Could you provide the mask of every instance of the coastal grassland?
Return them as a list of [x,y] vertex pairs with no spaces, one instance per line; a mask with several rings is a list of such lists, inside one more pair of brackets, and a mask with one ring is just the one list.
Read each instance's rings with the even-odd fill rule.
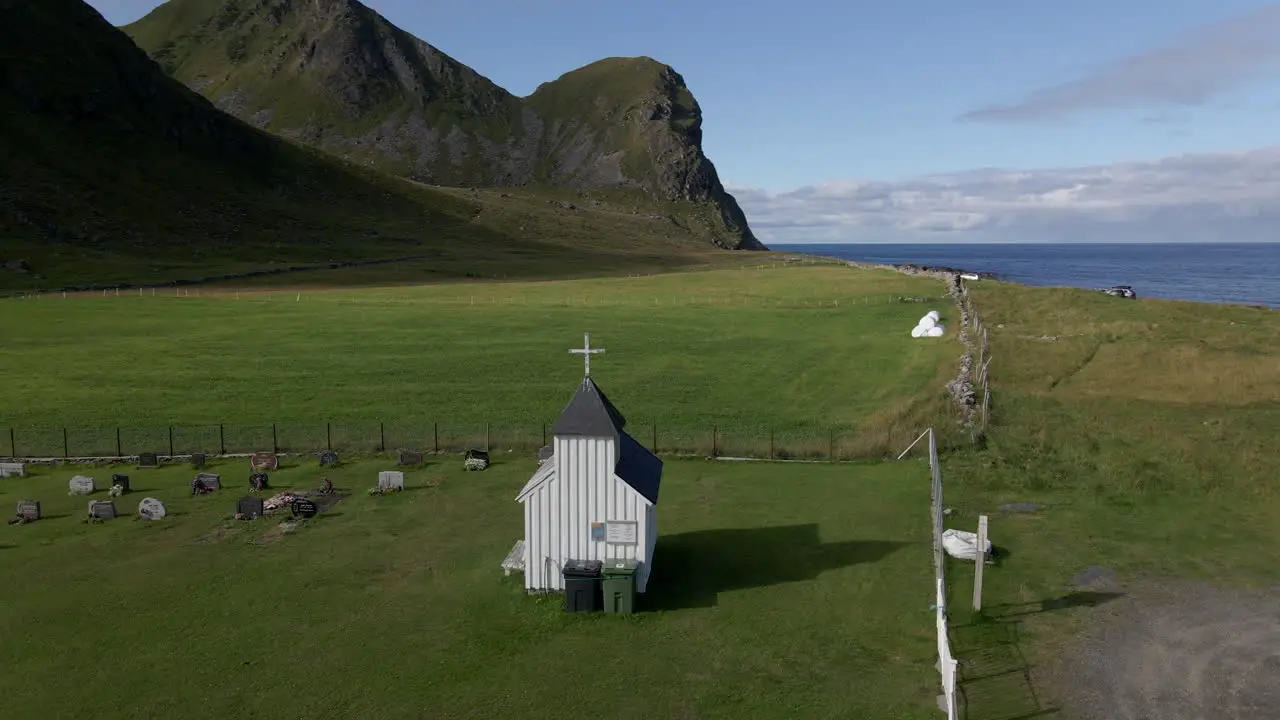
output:
[[[719,454],[768,456],[772,431],[775,450],[794,456],[875,457],[902,450],[924,427],[955,428],[944,387],[962,350],[954,339],[912,341],[908,331],[926,308],[955,313],[937,280],[835,266],[764,267],[572,281],[443,284],[431,286],[283,292],[204,288],[199,296],[82,295],[6,301],[0,317],[0,367],[11,382],[0,415],[0,428],[17,426],[18,455],[63,455],[62,427],[72,427],[67,442],[92,434],[107,448],[69,448],[70,454],[114,454],[116,427],[124,427],[122,445],[140,428],[242,426],[307,428],[313,449],[323,447],[328,422],[340,437],[360,435],[349,447],[371,451],[380,445],[380,422],[396,434],[386,445],[431,449],[437,422],[443,435],[475,443],[486,431],[500,448],[513,435],[537,444],[582,377],[581,359],[566,352],[581,345],[584,330],[606,354],[593,358],[592,374],[628,418],[630,432],[649,445],[656,430],[659,449],[710,453],[713,433]],[[252,442],[270,448],[268,434]],[[163,440],[147,451],[168,451]]]
[[[1194,582],[1235,588],[1275,586],[1280,550],[1271,535],[1280,523],[1276,438],[1280,421],[1280,314],[1265,309],[1155,300],[1126,301],[1082,290],[1038,289],[984,282],[971,285],[972,296],[990,331],[993,424],[984,449],[951,451],[944,459],[947,505],[956,509],[947,526],[974,530],[978,513],[991,515],[991,540],[1008,555],[985,575],[985,619],[963,626],[972,580],[972,565],[955,564],[950,581],[960,629],[955,632],[956,655],[977,660],[966,671],[971,718],[994,718],[1069,707],[1074,696],[1098,690],[1078,685],[1070,670],[1075,637],[1114,613],[1129,612],[1153,588]],[[1074,576],[1092,565],[1115,572],[1115,586],[1069,588]],[[1012,502],[1042,503],[1049,506],[1031,514],[1002,512],[997,506]],[[1116,665],[1113,676],[1137,677],[1135,667]],[[1172,684],[1198,681],[1171,677]]]
[[[504,579],[499,564],[521,532],[522,515],[513,498],[536,465],[533,460],[499,461],[484,473],[465,473],[458,458],[439,458],[406,474],[406,492],[374,498],[364,494],[386,462],[362,460],[323,470],[349,497],[286,535],[277,516],[249,522],[229,519],[249,470],[245,460],[216,462],[225,490],[193,498],[186,487],[194,471],[178,464],[147,472],[125,467],[38,467],[32,477],[0,481],[0,505],[11,508],[21,498],[41,498],[46,520],[5,529],[0,541],[0,570],[8,579],[0,627],[6,640],[8,670],[0,680],[8,719],[92,716],[105,720],[143,716],[352,718],[562,718],[566,707],[591,708],[612,718],[692,717],[711,718],[877,717],[927,720],[936,717],[933,624],[928,611],[929,525],[902,519],[923,517],[928,503],[927,469],[920,461],[819,465],[746,464],[669,459],[665,466],[654,574],[634,616],[565,614],[560,596],[527,597],[518,573]],[[78,471],[106,479],[113,472],[129,473],[137,492],[115,500],[126,518],[83,525],[86,498],[66,496],[67,480]],[[322,470],[310,459],[289,461],[270,478],[276,488],[315,489]],[[167,502],[170,517],[151,523],[127,518],[144,495]]]

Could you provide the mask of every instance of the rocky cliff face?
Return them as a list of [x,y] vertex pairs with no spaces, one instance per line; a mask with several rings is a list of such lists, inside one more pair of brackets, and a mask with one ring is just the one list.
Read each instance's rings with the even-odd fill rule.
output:
[[579,69],[543,85],[527,98],[515,97],[466,66],[398,28],[356,0],[173,0],[125,29],[165,70],[227,111],[259,127],[350,159],[427,183],[456,186],[546,185],[579,188],[638,188],[660,199],[692,201],[712,205],[720,222],[711,230],[712,242],[728,249],[762,249],[734,198],[726,192],[701,145],[701,111],[680,74],[650,58],[610,58]]

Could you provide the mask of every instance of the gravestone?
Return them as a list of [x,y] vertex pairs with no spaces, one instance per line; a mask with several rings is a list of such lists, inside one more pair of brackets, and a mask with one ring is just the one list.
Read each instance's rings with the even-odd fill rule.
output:
[[34,521],[41,518],[41,506],[39,501],[29,500],[23,499],[17,505],[17,510],[16,515],[26,521]]
[[490,464],[489,454],[484,451],[473,449],[466,451],[464,459],[464,469],[469,471],[474,470],[485,470]]
[[250,486],[251,490],[259,490],[257,491],[268,489],[269,485],[269,476],[263,472],[255,472],[250,475]]
[[278,470],[279,464],[279,458],[275,453],[262,451],[254,453],[250,459],[251,469],[255,472],[273,471]]
[[193,494],[197,494],[216,491],[221,488],[219,475],[213,473],[201,472],[196,475],[191,484]]
[[378,491],[398,491],[404,489],[404,473],[400,471],[381,471],[378,477]]
[[162,502],[154,498],[148,497],[140,501],[138,508],[138,514],[142,519],[149,520],[156,520],[163,519],[167,513],[166,509]]
[[112,474],[112,486],[120,485],[123,493],[127,493],[131,492],[129,476],[121,474]]
[[319,458],[319,462],[321,466],[329,466],[336,465],[338,461],[338,457],[337,453],[331,450],[327,450],[320,453]]
[[294,517],[310,518],[314,517],[318,512],[318,507],[316,503],[306,498],[296,498],[291,505],[291,511]]
[[20,477],[25,476],[25,464],[18,462],[4,462],[0,464],[0,478],[11,477],[16,476]]
[[113,501],[89,501],[88,508],[89,517],[105,520],[114,519],[117,515],[115,505]]
[[264,502],[262,498],[253,496],[244,496],[238,500],[236,508],[236,513],[244,519],[255,519],[261,517],[265,514],[264,506]]
[[191,455],[191,463],[194,468],[199,469],[203,468],[206,464],[207,460],[205,453],[196,453]]
[[140,453],[138,461],[138,467],[141,469],[155,469],[159,467],[159,460],[156,453]]
[[91,494],[96,491],[95,479],[93,477],[78,475],[72,478],[69,483],[69,494],[76,495],[86,495]]
[[552,458],[554,454],[554,448],[551,446],[544,446],[538,450],[537,456],[539,465],[541,465]]
[[423,460],[423,454],[419,452],[413,451],[401,450],[399,458],[399,464],[403,466],[413,466],[422,464]]

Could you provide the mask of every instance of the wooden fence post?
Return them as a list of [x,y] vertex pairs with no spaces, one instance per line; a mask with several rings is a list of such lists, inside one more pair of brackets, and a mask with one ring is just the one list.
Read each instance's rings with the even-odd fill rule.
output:
[[981,610],[982,602],[982,594],[983,572],[985,564],[985,552],[988,530],[988,518],[985,514],[979,517],[977,536],[977,550],[973,596],[973,608],[976,612]]

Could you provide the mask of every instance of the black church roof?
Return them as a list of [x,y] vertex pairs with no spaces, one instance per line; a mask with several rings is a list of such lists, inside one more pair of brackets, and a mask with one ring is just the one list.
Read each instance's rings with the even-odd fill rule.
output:
[[593,381],[588,377],[583,380],[578,389],[557,420],[553,428],[553,435],[566,435],[600,437],[606,437],[620,434],[625,424],[625,419]]

